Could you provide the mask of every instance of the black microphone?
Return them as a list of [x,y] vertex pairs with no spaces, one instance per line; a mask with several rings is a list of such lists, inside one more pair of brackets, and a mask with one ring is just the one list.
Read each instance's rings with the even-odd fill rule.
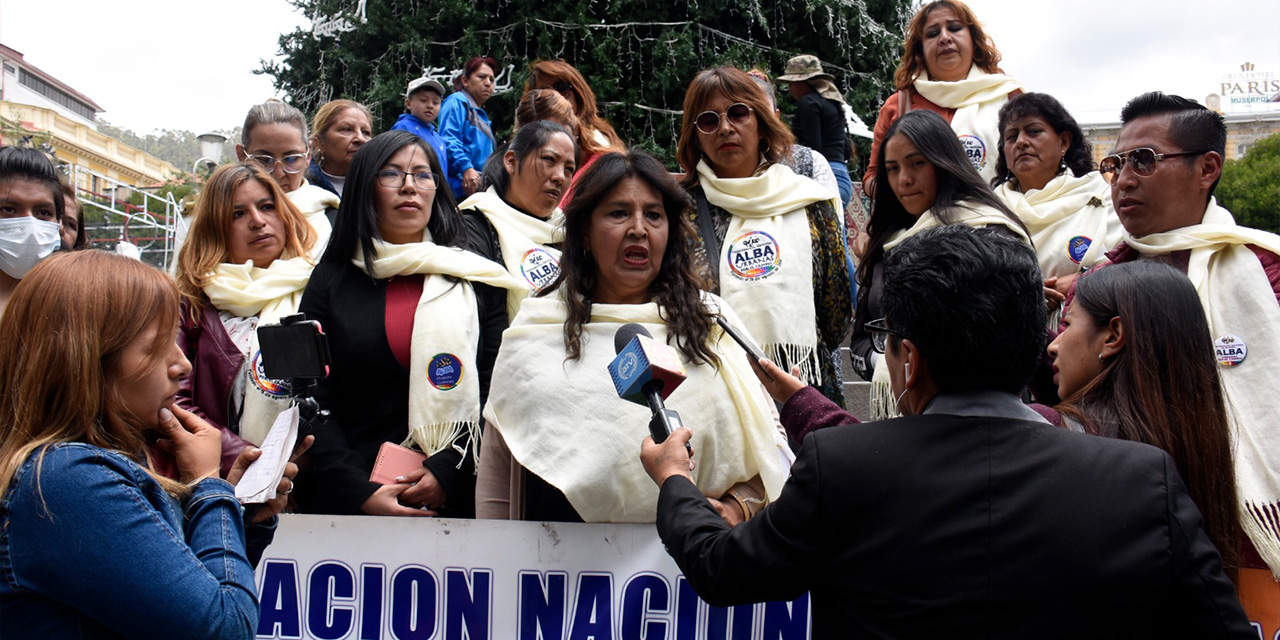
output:
[[[649,429],[655,443],[662,443],[677,428],[683,425],[678,413],[665,407],[664,399],[685,379],[684,369],[674,351],[667,345],[657,342],[643,326],[631,322],[619,328],[614,338],[616,358],[608,366],[616,390],[620,397],[638,403],[643,399],[652,412]],[[693,454],[690,445],[686,442],[686,450]]]

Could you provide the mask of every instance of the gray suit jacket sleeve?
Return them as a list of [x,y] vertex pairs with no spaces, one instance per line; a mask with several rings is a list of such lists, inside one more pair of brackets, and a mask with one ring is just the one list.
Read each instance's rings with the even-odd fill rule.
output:
[[707,603],[718,606],[793,599],[803,595],[822,579],[819,567],[820,549],[825,528],[819,516],[819,468],[816,442],[808,442],[801,450],[779,499],[748,521],[730,530],[692,482],[682,477],[669,478],[661,488],[657,511],[657,528],[663,543],[695,590]]

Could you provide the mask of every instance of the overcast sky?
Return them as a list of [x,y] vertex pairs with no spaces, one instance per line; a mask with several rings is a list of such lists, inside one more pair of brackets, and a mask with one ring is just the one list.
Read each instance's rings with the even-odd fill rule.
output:
[[[0,42],[23,53],[28,61],[90,97],[106,110],[102,118],[140,133],[165,128],[201,131],[236,127],[250,106],[274,95],[269,77],[252,74],[262,59],[276,56],[278,35],[309,23],[284,0],[222,0],[214,4],[169,0],[62,1],[6,0],[0,6]],[[1049,92],[1062,100],[1081,122],[1117,121],[1120,107],[1132,96],[1156,88],[1199,100],[1216,91],[1220,78],[1250,60],[1258,71],[1280,72],[1280,0],[1078,0],[1029,2],[1022,0],[968,0],[1002,51],[1006,72],[1020,79],[1029,90]]]

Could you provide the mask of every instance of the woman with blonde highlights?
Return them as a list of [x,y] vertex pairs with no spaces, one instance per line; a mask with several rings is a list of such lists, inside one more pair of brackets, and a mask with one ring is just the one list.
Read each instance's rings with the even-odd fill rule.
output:
[[313,266],[311,258],[315,231],[271,177],[255,164],[225,165],[213,174],[202,191],[189,235],[178,256],[176,278],[184,301],[179,342],[194,367],[183,383],[179,402],[206,420],[260,445],[279,411],[287,407],[290,391],[288,383],[264,378],[255,328],[295,313]]
[[[0,530],[0,555],[5,558],[4,580],[0,580],[0,635],[11,637],[252,638],[258,623],[258,605],[240,511],[231,483],[218,478],[220,446],[218,430],[173,404],[179,378],[191,367],[175,343],[179,295],[168,276],[141,262],[106,252],[83,251],[56,255],[36,266],[18,286],[0,326],[0,415],[5,427],[0,433]],[[179,482],[158,475],[147,460],[147,431],[168,439],[176,460]],[[50,316],[66,319],[55,332],[47,327]],[[245,467],[239,464],[229,479],[233,482]]]
[[970,8],[959,0],[935,0],[921,7],[908,26],[903,55],[894,77],[897,92],[885,101],[876,120],[870,163],[863,179],[864,190],[874,198],[878,151],[890,126],[897,118],[912,110],[925,109],[938,113],[947,121],[961,142],[969,159],[986,182],[994,178],[1001,139],[997,124],[999,111],[1008,98],[1021,92],[1023,86],[1016,80],[1004,75],[999,66],[1002,56]]
[[348,167],[357,150],[372,137],[372,115],[368,108],[360,103],[345,99],[337,99],[324,104],[317,110],[312,123],[312,160],[305,177],[310,183],[330,191],[341,198]]
[[772,361],[788,371],[795,365],[800,366],[803,380],[820,388],[825,396],[843,406],[843,391],[834,356],[848,328],[852,311],[845,245],[839,221],[840,202],[836,193],[782,164],[791,152],[795,137],[776,114],[772,102],[748,74],[731,66],[702,70],[689,85],[683,104],[684,115],[676,155],[686,174],[683,185],[692,195],[695,262],[710,291],[724,297]]

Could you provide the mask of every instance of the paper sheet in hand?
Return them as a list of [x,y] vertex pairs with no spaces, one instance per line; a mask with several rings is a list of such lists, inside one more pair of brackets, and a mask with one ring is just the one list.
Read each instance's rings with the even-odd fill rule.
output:
[[276,497],[276,492],[297,439],[299,420],[299,409],[295,406],[280,413],[260,447],[264,453],[251,464],[235,487],[235,495],[240,502],[246,504],[262,503]]

